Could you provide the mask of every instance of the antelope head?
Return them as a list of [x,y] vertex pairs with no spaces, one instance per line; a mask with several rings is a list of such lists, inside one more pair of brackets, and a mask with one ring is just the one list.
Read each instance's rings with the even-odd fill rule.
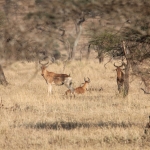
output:
[[84,81],[86,82],[80,84],[82,85],[79,86],[85,85],[85,83],[90,83],[90,80],[87,76],[88,80],[87,81],[85,77],[84,76]]
[[[45,71],[48,66],[53,63],[55,62],[55,58],[53,56],[51,59],[51,63],[50,62],[50,61],[49,59],[46,63],[42,63],[39,59],[39,64],[41,64],[41,71],[42,71],[41,75],[43,76]],[[47,55],[44,59],[48,58]]]
[[49,61],[45,63],[41,63],[41,61],[39,61],[39,64],[41,64],[41,71],[42,71],[41,75],[44,76],[45,69],[48,67],[50,62]]
[[84,79],[85,83],[90,83],[90,79],[87,77],[88,80],[86,80],[85,76]]
[[87,81],[85,77],[84,79],[85,83],[84,83],[83,87],[87,89],[85,90],[88,90],[88,84],[90,83],[90,79],[87,77],[88,80]]
[[121,67],[123,67],[123,62],[120,66],[116,66],[114,62],[114,66],[116,67],[116,71],[121,71]]
[[114,62],[114,66],[116,67],[117,77],[117,79],[123,79],[124,73],[121,71],[124,70],[120,68],[123,66],[123,62],[120,66],[116,66]]

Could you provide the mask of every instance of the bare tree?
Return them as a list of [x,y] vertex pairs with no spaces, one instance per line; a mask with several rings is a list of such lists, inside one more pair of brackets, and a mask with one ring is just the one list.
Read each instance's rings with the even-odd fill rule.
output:
[[129,49],[126,47],[126,44],[124,40],[123,43],[122,43],[125,56],[126,60],[126,65],[124,62],[125,69],[124,84],[124,92],[123,93],[125,98],[128,94],[129,90],[129,75],[130,67],[131,57]]
[[1,64],[0,67],[0,84],[4,85],[5,87],[8,83],[6,80],[3,70]]
[[88,44],[88,47],[86,59],[88,60],[90,56],[91,51],[90,47],[91,49],[91,44]]
[[81,35],[82,31],[82,24],[85,20],[84,16],[82,17],[81,17],[77,24],[78,28],[79,26],[79,32],[78,30],[77,36],[74,42],[73,48],[71,54],[71,60],[74,60],[75,58],[76,49]]
[[[129,89],[128,79],[129,80],[128,72],[131,66],[132,71],[136,68],[135,74],[138,74],[139,71],[142,72],[134,63],[135,62],[141,62],[145,60],[149,59],[150,55],[149,47],[150,43],[150,27],[149,18],[150,8],[149,10],[150,2],[147,1],[138,0],[138,4],[136,1],[132,2],[125,1],[115,0],[115,5],[110,1],[97,1],[95,4],[95,1],[88,1],[84,0],[81,4],[80,0],[66,1],[67,0],[55,1],[49,1],[45,0],[35,1],[35,6],[31,8],[31,5],[29,8],[29,0],[24,0],[20,1],[16,0],[4,0],[0,2],[0,8],[2,7],[1,11],[5,14],[5,20],[0,31],[0,37],[3,45],[1,48],[1,56],[3,55],[5,60],[11,56],[14,60],[25,60],[26,58],[29,60],[33,60],[33,57],[38,57],[38,52],[42,50],[48,51],[52,51],[58,38],[58,29],[69,22],[72,18],[76,21],[76,18],[81,17],[78,22],[73,22],[76,27],[76,38],[71,42],[64,35],[68,33],[63,32],[60,39],[63,42],[71,60],[74,60],[77,52],[79,52],[77,48],[83,29],[82,23],[85,21],[85,17],[91,19],[95,20],[90,25],[92,37],[88,43],[90,46],[96,47],[99,62],[103,61],[103,55],[108,54],[111,56],[112,51],[117,49],[119,56],[122,52],[122,40],[126,41],[126,50],[129,46],[130,56],[131,58],[126,57],[128,62],[125,64],[126,80],[127,81],[126,86],[127,91],[124,93],[128,93]],[[141,73],[142,77],[147,80],[145,80],[148,85],[148,80]],[[94,18],[89,14],[90,11],[94,14]],[[3,69],[0,75],[4,75]],[[82,11],[85,15],[80,16]],[[99,26],[95,25],[98,20]],[[137,9],[144,11],[137,12]],[[35,36],[38,39],[43,39],[41,40],[36,40]],[[2,20],[0,18],[0,26]],[[128,20],[124,23],[124,19]],[[115,16],[119,17],[111,18]],[[96,21],[95,18],[99,18]],[[88,52],[90,53],[90,48]],[[2,69],[2,64],[0,64]],[[131,18],[131,21],[128,19]],[[57,46],[59,47],[59,43]],[[107,22],[104,24],[102,23]]]

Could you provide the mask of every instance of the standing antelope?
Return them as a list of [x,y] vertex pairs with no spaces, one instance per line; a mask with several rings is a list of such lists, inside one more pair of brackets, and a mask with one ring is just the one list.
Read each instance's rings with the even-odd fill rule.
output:
[[75,93],[78,94],[83,94],[87,91],[85,90],[88,90],[88,86],[90,82],[90,81],[89,77],[87,81],[84,77],[84,81],[85,81],[82,86],[75,88],[73,92],[71,90],[67,90],[65,93],[66,97],[68,94],[73,94],[75,98]]
[[122,91],[124,83],[124,73],[123,73],[121,68],[123,65],[123,64],[119,66],[116,66],[114,62],[114,66],[116,67],[117,77],[117,81],[118,89],[119,93]]
[[38,62],[42,65],[41,67],[41,71],[42,71],[41,75],[43,76],[45,80],[48,85],[48,95],[51,94],[52,90],[52,84],[58,85],[62,85],[64,84],[68,89],[69,87],[69,90],[73,91],[72,84],[72,77],[71,79],[70,75],[64,74],[59,74],[52,72],[47,71],[46,67],[47,68],[49,64],[49,60],[47,63],[43,64],[41,62],[41,61]]

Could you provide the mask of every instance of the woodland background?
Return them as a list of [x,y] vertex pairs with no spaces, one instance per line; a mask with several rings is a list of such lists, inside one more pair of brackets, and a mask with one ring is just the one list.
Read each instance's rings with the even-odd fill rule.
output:
[[[45,0],[0,0],[0,93],[1,102],[0,115],[0,148],[5,149],[102,149],[148,149],[150,140],[144,133],[145,125],[148,120],[150,103],[149,99],[150,85],[150,59],[150,24],[149,20],[150,12],[150,2],[146,0],[134,0],[130,1],[112,0]],[[49,98],[47,95],[47,86],[41,75],[39,60],[45,61],[46,58],[53,62],[48,68],[49,71],[71,74],[74,86],[78,86],[84,81],[84,77],[91,78],[90,91],[73,99],[64,97],[65,87],[53,87],[53,93]],[[123,58],[125,63],[126,84],[124,97],[118,93],[116,79],[116,74],[114,64],[120,65],[122,61]],[[124,52],[123,41],[125,41],[125,50]],[[141,89],[144,89],[144,93]]]

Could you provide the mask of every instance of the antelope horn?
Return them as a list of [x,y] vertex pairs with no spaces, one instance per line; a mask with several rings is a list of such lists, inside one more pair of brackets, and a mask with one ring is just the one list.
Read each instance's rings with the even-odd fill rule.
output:
[[39,60],[39,64],[41,64],[43,66],[45,66],[49,64],[49,60],[48,62],[43,64],[44,63],[40,63],[42,62]]
[[122,62],[121,66],[118,67],[121,67],[123,66],[123,64]]
[[117,67],[122,67],[123,66],[123,62],[120,66],[116,66],[114,62],[114,66]]
[[114,62],[114,66],[117,67],[115,64]]
[[86,78],[84,76],[84,80],[86,83]]
[[87,76],[88,80],[88,83],[90,83],[90,80]]

